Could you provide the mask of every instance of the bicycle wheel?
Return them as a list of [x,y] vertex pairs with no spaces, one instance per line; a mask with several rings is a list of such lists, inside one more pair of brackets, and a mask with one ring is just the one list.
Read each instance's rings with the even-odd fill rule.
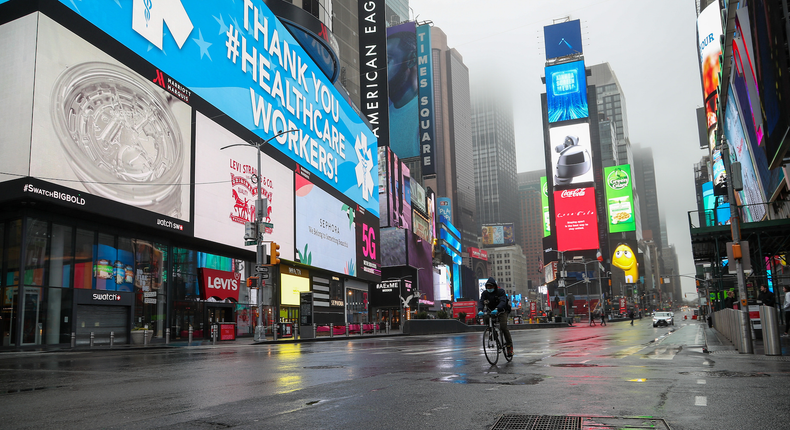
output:
[[491,326],[485,329],[483,336],[483,347],[486,358],[491,365],[495,365],[498,360],[500,348],[500,344],[499,339],[496,332],[491,329]]

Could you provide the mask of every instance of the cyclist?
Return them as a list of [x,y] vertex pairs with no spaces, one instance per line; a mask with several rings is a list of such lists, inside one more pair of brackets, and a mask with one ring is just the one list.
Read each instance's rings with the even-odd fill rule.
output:
[[[513,355],[513,348],[511,335],[507,327],[507,321],[509,313],[511,309],[507,295],[505,291],[499,288],[494,278],[490,276],[485,285],[485,290],[481,293],[479,303],[479,311],[478,316],[483,318],[486,307],[491,311],[490,315],[498,318],[500,329],[504,335],[509,354]],[[483,321],[487,324],[487,319]]]

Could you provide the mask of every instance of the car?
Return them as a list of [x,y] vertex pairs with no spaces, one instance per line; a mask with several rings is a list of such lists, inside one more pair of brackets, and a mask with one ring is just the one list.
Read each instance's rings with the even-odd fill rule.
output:
[[674,316],[672,312],[655,312],[653,319],[653,327],[662,326],[674,325]]

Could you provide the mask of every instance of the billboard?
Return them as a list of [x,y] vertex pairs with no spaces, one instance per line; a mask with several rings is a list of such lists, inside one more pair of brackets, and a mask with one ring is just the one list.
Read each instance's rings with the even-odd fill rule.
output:
[[72,1],[61,0],[62,4],[84,18],[159,69],[162,85],[186,96],[198,96],[262,139],[270,139],[282,131],[297,130],[281,135],[271,142],[272,146],[373,214],[378,216],[379,208],[373,178],[377,175],[376,138],[361,118],[273,13],[262,2],[188,2],[157,0],[132,2],[131,7],[109,7],[103,2],[80,2],[79,7]]
[[544,27],[544,37],[546,60],[571,55],[583,53],[580,20],[577,19]]
[[426,193],[425,189],[419,182],[415,180],[410,180],[411,196],[411,202],[414,209],[417,210],[423,214],[427,214],[426,201]]
[[554,174],[553,181],[554,189],[570,187],[585,183],[592,183],[594,179],[592,165],[592,149],[588,122],[577,124],[551,128],[549,132],[549,151],[551,155],[551,170]]
[[701,65],[704,103],[707,120],[708,142],[711,147],[715,146],[715,133],[717,126],[717,120],[716,115],[717,109],[720,65],[719,58],[721,51],[720,38],[722,31],[720,10],[718,2],[712,2],[698,15],[697,24],[697,31],[699,47],[698,51]]
[[514,230],[514,226],[511,222],[507,224],[489,225],[482,225],[482,244],[485,246],[512,245],[515,243]]
[[543,176],[540,178],[541,200],[543,220],[543,237],[547,237],[551,235],[551,217],[549,205],[548,194],[547,176]]
[[435,147],[433,75],[431,42],[429,25],[422,25],[417,27],[419,90],[419,117],[420,125],[419,148],[421,159],[421,171],[423,176],[436,174],[434,151]]
[[419,98],[416,24],[412,22],[407,22],[387,29],[387,73],[389,97],[390,147],[400,158],[410,158],[420,156],[419,131]]
[[296,212],[296,250],[296,262],[352,276],[357,276],[356,225],[354,221],[356,212],[354,208],[338,200],[325,191],[313,184],[297,172],[295,176]]
[[751,148],[746,140],[733,94],[732,85],[727,94],[727,101],[725,109],[724,133],[730,146],[730,154],[732,159],[741,163],[743,190],[737,192],[741,200],[744,222],[760,221],[766,215],[765,201],[761,185],[757,179],[751,154]]
[[439,217],[439,222],[446,224],[452,224],[452,208],[451,199],[446,197],[438,197],[437,200],[437,210]]
[[357,207],[356,214],[354,220],[356,224],[356,238],[357,260],[358,267],[357,276],[363,279],[375,281],[379,281],[381,276],[380,251],[380,231],[377,218],[369,213],[362,207]]
[[[245,223],[254,221],[256,216],[257,185],[257,151],[255,147],[235,146],[219,150],[223,147],[239,143],[241,139],[202,114],[196,112],[195,135],[195,237],[243,249],[255,249],[244,245]],[[274,223],[274,227],[265,229],[265,240],[275,241],[281,245],[281,258],[294,261],[294,195],[293,172],[262,152],[260,182],[262,197],[268,199],[268,207],[262,222]]]
[[721,151],[717,149],[713,151],[712,156],[713,188],[715,196],[728,196],[727,185],[727,181],[726,183],[727,176],[722,157]]
[[[139,71],[132,70],[44,15],[38,15],[37,49],[35,72],[35,91],[29,86],[30,95],[4,91],[11,97],[5,105],[17,109],[31,103],[19,97],[31,97],[33,104],[27,120],[8,125],[8,138],[29,136],[29,145],[4,140],[1,157],[21,164],[7,171],[40,178],[66,189],[60,190],[85,201],[84,210],[191,235],[191,109],[188,104],[172,96],[153,82],[155,68]],[[4,32],[10,32],[8,41],[28,33],[17,25],[28,22],[28,17],[2,27]],[[27,79],[13,77],[18,73],[30,73],[32,77],[35,70],[11,67],[6,75],[11,82],[21,83]],[[6,109],[9,120],[15,121],[16,115]],[[23,62],[13,60],[6,64],[23,66]]]
[[380,239],[381,263],[382,267],[397,266],[405,266],[407,262],[406,234],[409,233],[405,230],[391,227],[389,228],[381,228],[380,232],[381,240]]
[[604,168],[605,193],[607,201],[608,229],[610,233],[624,232],[629,231],[635,231],[636,227],[634,209],[633,186],[630,165],[626,164],[622,165],[609,167]]
[[597,216],[595,202],[594,189],[590,187],[571,190],[554,191],[555,218],[557,235],[557,248],[559,252],[599,249]]
[[589,116],[588,108],[586,74],[583,60],[545,67],[547,94],[547,102],[549,123],[586,118]]
[[358,1],[359,34],[360,76],[361,99],[360,110],[369,122],[373,135],[377,137],[379,147],[389,147],[389,126],[387,76],[383,69],[387,63],[386,44],[386,22],[385,0]]
[[391,204],[391,199],[389,195],[389,169],[388,165],[389,147],[379,146],[378,149],[378,163],[379,167],[378,178],[379,206],[379,223],[380,227],[386,227],[390,225],[390,217],[389,204]]

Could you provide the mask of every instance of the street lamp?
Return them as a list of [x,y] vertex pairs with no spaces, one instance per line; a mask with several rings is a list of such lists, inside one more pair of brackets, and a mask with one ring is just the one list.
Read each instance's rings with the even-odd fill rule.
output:
[[[589,289],[590,280],[588,275],[587,268],[587,264],[592,263],[599,263],[598,260],[587,260],[582,257],[574,257],[573,261],[580,264],[583,264],[584,266],[583,280],[586,285],[587,301],[588,317],[588,321],[591,321],[592,317],[591,312],[591,303]],[[600,278],[599,280],[599,287],[600,285]]]
[[[247,146],[257,148],[257,167],[256,178],[257,188],[255,229],[257,243],[256,252],[256,270],[263,265],[264,252],[263,247],[263,230],[260,224],[267,211],[263,206],[268,206],[268,201],[262,198],[261,187],[261,152],[263,147],[272,140],[282,135],[293,132],[298,132],[297,128],[291,130],[281,131],[265,141],[256,143],[252,142],[232,144],[219,148],[222,150],[232,147],[239,146]],[[258,322],[255,332],[255,341],[260,341],[263,322],[262,314],[263,312],[263,307],[262,303],[263,299],[262,291],[263,287],[263,279],[260,275],[257,282],[258,290]],[[274,308],[273,335],[273,339],[277,340],[276,322],[278,318],[278,314],[277,303],[272,293],[272,299]]]
[[[561,259],[561,264],[560,268],[561,268],[559,275],[558,284],[558,288],[562,288],[565,294],[566,302],[567,302],[567,290],[565,284],[564,276],[565,272],[565,266],[564,251],[553,250],[552,248],[548,248],[543,251],[546,252],[550,252],[555,251]],[[564,319],[568,317],[566,307],[570,304],[566,303],[562,308],[563,315]]]

